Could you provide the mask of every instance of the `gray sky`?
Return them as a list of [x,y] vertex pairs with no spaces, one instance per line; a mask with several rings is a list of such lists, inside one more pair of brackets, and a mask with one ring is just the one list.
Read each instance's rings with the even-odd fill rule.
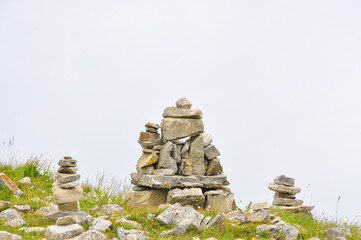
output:
[[88,177],[92,180],[103,173],[121,179],[128,178],[142,152],[137,140],[147,121],[161,122],[164,107],[175,105],[176,100],[184,96],[190,99],[194,107],[203,110],[205,129],[213,135],[214,143],[222,154],[220,158],[238,203],[242,199],[242,207],[250,202],[272,201],[273,193],[267,189],[268,183],[281,173],[296,178],[296,184],[304,189],[298,196],[308,204],[316,204],[316,214],[334,215],[338,197],[342,196],[337,209],[340,216],[346,216],[351,220],[360,220],[361,210],[360,204],[361,132],[361,1],[253,1],[168,1],[12,1],[0,0],[0,100],[1,104],[0,141],[7,141],[14,136],[16,155],[20,161],[33,154],[42,154],[56,161],[66,154],[78,159],[82,179]]

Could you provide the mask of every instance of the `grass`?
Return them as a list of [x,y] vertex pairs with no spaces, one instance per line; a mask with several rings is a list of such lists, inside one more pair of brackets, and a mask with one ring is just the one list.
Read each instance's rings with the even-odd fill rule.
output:
[[[283,234],[271,235],[264,233],[260,236],[256,236],[256,227],[262,223],[250,223],[239,225],[229,222],[225,222],[224,229],[219,227],[206,229],[193,230],[188,232],[183,236],[178,237],[172,236],[158,236],[160,232],[174,228],[174,226],[163,223],[153,218],[149,219],[148,214],[158,215],[163,211],[156,208],[145,209],[139,208],[132,208],[127,204],[126,197],[129,188],[124,181],[119,181],[112,179],[108,181],[104,175],[97,179],[96,184],[92,184],[87,179],[82,185],[84,192],[84,197],[80,204],[82,210],[87,212],[94,217],[101,216],[97,207],[110,203],[116,203],[122,206],[125,211],[119,214],[114,216],[110,219],[112,223],[110,231],[104,232],[109,239],[116,237],[116,228],[123,227],[130,230],[130,227],[115,222],[118,218],[127,216],[129,220],[136,221],[143,225],[143,230],[148,231],[150,239],[191,239],[194,237],[205,239],[213,237],[219,239],[268,239],[272,238],[277,239],[284,239]],[[42,216],[35,214],[36,211],[50,203],[45,198],[52,195],[52,184],[55,180],[54,179],[53,171],[50,167],[51,164],[40,157],[32,157],[25,163],[19,164],[14,161],[0,161],[0,171],[8,175],[18,186],[25,194],[20,196],[15,196],[5,187],[0,187],[0,200],[9,202],[0,206],[0,212],[15,205],[22,205],[26,204],[30,205],[31,209],[30,213],[21,213],[27,223],[23,226],[14,228],[6,226],[4,221],[0,219],[0,229],[2,230],[21,235],[25,240],[29,239],[41,239],[45,238],[44,232],[26,234],[18,229],[22,227],[45,227],[55,224]],[[308,239],[312,237],[318,237],[323,240],[323,232],[330,227],[339,226],[347,226],[351,231],[353,235],[350,239],[361,239],[360,229],[356,224],[327,220],[318,220],[310,214],[300,213],[294,213],[282,210],[275,209],[271,209],[272,214],[279,216],[285,221],[298,228],[300,232],[299,239]],[[24,177],[30,177],[33,184],[23,184],[16,182]],[[200,212],[206,216],[214,217],[217,213],[211,211],[201,210]],[[85,231],[89,228],[90,224],[83,222],[82,225]],[[251,204],[247,207],[251,209]]]

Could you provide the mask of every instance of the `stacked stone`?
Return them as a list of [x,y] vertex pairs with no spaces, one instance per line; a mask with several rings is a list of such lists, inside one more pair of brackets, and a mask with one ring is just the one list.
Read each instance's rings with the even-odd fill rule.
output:
[[66,156],[61,160],[57,163],[60,167],[55,175],[57,180],[57,187],[53,194],[53,202],[58,205],[59,211],[64,212],[76,212],[80,210],[79,202],[82,197],[83,191],[79,184],[80,174],[77,174],[77,160],[73,159],[68,156]]
[[298,199],[297,200],[295,195],[301,191],[301,188],[297,187],[295,187],[295,179],[293,178],[288,177],[284,175],[279,175],[281,176],[276,177],[273,182],[270,183],[268,188],[273,191],[275,191],[274,199],[273,204],[275,206],[280,206],[281,208],[291,210],[295,212],[307,212],[311,211],[314,207],[315,206],[302,206],[303,202],[302,200]]
[[[201,110],[195,109],[191,109],[192,104],[188,99],[182,98],[176,102],[176,107],[168,107],[164,109],[162,123],[159,125],[155,123],[149,123],[145,124],[146,132],[141,132],[138,141],[143,149],[143,154],[139,159],[137,165],[137,172],[131,174],[132,182],[135,186],[129,196],[133,205],[141,206],[158,205],[162,204],[166,202],[170,203],[179,202],[184,205],[188,204],[197,207],[213,207],[220,209],[223,205],[226,210],[231,210],[233,207],[233,193],[228,189],[223,187],[229,184],[225,175],[219,159],[220,153],[216,147],[212,144],[213,140],[209,133],[204,133],[204,128]],[[160,128],[161,134],[158,131]]]

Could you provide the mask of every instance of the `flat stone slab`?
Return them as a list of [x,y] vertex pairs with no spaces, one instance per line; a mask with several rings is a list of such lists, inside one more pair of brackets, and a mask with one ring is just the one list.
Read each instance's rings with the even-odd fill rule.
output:
[[288,210],[296,213],[299,212],[309,212],[314,209],[314,206],[281,206],[277,207],[277,208],[285,210]]
[[177,187],[188,188],[194,187],[201,188],[219,188],[225,186],[230,184],[227,180],[227,175],[225,174],[210,176],[189,176],[175,175],[171,176],[159,175],[154,175],[142,174],[134,172],[135,173],[131,173],[131,183],[135,185],[142,186],[159,189],[169,189]]

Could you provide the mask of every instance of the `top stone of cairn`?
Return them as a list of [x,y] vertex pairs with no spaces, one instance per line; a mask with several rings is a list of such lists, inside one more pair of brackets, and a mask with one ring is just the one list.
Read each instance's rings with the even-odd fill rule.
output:
[[191,108],[192,104],[187,98],[184,97],[180,99],[176,102],[176,105],[178,108],[189,109]]
[[295,179],[293,178],[288,177],[284,175],[279,175],[281,176],[276,177],[274,180],[275,183],[281,185],[292,187],[296,186],[295,185]]

